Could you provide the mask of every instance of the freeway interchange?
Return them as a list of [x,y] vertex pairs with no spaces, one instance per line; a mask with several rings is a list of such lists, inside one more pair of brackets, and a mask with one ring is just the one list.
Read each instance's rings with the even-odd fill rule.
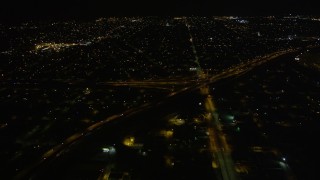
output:
[[[16,179],[32,175],[34,173],[42,169],[42,165],[47,164],[58,159],[70,150],[76,144],[81,144],[84,139],[88,138],[92,134],[94,134],[110,124],[118,121],[122,122],[144,112],[162,107],[169,101],[181,98],[186,94],[196,91],[200,89],[205,89],[206,85],[214,83],[220,80],[235,76],[238,76],[249,71],[258,66],[283,55],[294,53],[298,51],[298,49],[292,49],[284,51],[276,52],[263,57],[259,58],[253,60],[228,69],[216,75],[199,79],[192,82],[185,81],[169,82],[162,81],[136,82],[106,82],[105,85],[118,86],[151,86],[153,87],[169,85],[183,85],[186,87],[171,93],[167,97],[160,101],[153,103],[149,103],[137,108],[130,109],[122,113],[111,116],[108,118],[92,125],[83,132],[77,133],[71,136],[59,145],[51,149],[42,155],[42,158],[38,161],[24,170],[17,174]],[[220,171],[217,176],[223,179],[237,179],[233,166],[234,166],[230,155],[230,149],[229,149],[222,132],[219,129],[219,123],[215,115],[214,103],[208,90],[205,90],[202,95],[206,97],[204,104],[206,104],[206,113],[211,114],[206,119],[211,122],[208,126],[210,151],[213,157],[212,164],[211,163],[213,169],[219,169]]]

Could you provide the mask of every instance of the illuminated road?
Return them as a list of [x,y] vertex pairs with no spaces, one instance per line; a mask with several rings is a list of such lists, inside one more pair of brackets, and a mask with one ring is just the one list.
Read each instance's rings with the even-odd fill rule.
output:
[[[221,174],[223,180],[235,180],[237,179],[236,175],[233,161],[231,157],[231,152],[226,141],[226,139],[222,132],[221,125],[218,119],[218,115],[208,86],[200,87],[200,91],[202,95],[206,96],[205,104],[205,108],[207,112],[208,129],[209,135],[210,150],[212,154],[213,158],[212,163],[212,168],[220,170]],[[185,22],[188,29],[191,44],[192,48],[195,58],[195,62],[197,66],[198,79],[207,79],[207,77],[200,65],[192,34],[190,30],[190,26],[185,18]],[[212,77],[211,80],[215,81],[215,77]],[[223,76],[224,74],[220,75]]]
[[116,86],[140,87],[138,88],[152,88],[169,90],[173,90],[173,87],[181,88],[182,87],[187,87],[196,82],[198,82],[194,79],[188,78],[182,78],[180,79],[175,79],[170,81],[166,80],[156,80],[150,81],[152,80],[140,81],[135,81],[117,82],[103,82],[97,84],[99,85]]
[[[117,82],[101,82],[97,84],[99,85],[120,86],[141,87],[150,88],[171,89],[170,85],[171,86],[186,87],[185,90],[196,89],[203,85],[213,83],[222,79],[228,78],[234,76],[238,76],[251,70],[256,67],[285,54],[293,53],[298,51],[298,49],[291,49],[283,51],[275,52],[268,55],[251,60],[245,63],[242,63],[224,70],[221,72],[210,77],[206,76],[199,64],[197,63],[198,67],[197,66],[198,74],[198,79],[191,78],[187,77],[179,79],[165,80],[153,80],[137,81],[131,80],[133,81]],[[196,62],[198,62],[195,48],[193,44],[191,44],[194,50]]]
[[209,140],[210,146],[210,150],[212,154],[213,158],[212,163],[212,168],[217,169],[219,169],[221,173],[222,179],[227,180],[234,180],[238,179],[235,170],[233,161],[231,157],[231,149],[230,149],[225,136],[222,131],[221,124],[218,119],[218,114],[216,108],[214,104],[213,99],[208,86],[205,86],[200,89],[201,90],[201,94],[205,96],[206,98],[204,103],[207,114],[206,117],[208,124]]
[[[49,150],[41,156],[43,157],[27,168],[17,173],[15,179],[20,179],[29,175],[34,169],[38,167],[43,163],[50,159],[58,157],[72,145],[80,141],[85,137],[89,135],[93,132],[111,122],[118,120],[122,120],[140,112],[143,112],[151,108],[155,108],[165,103],[169,100],[180,96],[187,93],[192,92],[204,87],[208,84],[210,84],[229,77],[236,76],[240,75],[251,70],[256,67],[265,63],[280,56],[299,51],[295,49],[291,49],[284,51],[276,52],[263,57],[259,58],[253,60],[228,69],[212,77],[201,80],[188,87],[186,87],[178,91],[170,93],[167,97],[160,101],[152,103],[148,103],[136,108],[131,109],[119,114],[114,115],[98,122],[92,125],[82,132],[72,135],[59,145]],[[212,122],[212,126],[209,128],[210,132],[210,143],[212,147],[212,151],[217,162],[213,162],[212,166],[216,168],[220,168],[223,179],[235,179],[232,160],[230,156],[230,150],[220,129],[220,125],[218,119],[217,121],[214,105],[209,91],[202,94],[207,96],[206,105],[207,103],[207,111],[210,115],[207,121]]]
[[194,40],[193,36],[190,30],[190,24],[189,26],[187,18],[184,19],[185,23],[186,28],[187,27],[190,39],[188,40],[190,41],[192,50],[195,57],[195,61],[194,61],[198,67],[197,66],[197,70],[198,78],[202,79],[206,77],[204,72],[203,71],[203,70],[199,62],[199,57],[197,51],[195,47]]

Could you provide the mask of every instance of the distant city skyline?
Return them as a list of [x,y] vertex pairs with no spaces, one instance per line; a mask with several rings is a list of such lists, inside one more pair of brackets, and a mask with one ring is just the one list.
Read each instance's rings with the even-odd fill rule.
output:
[[251,2],[247,0],[243,1],[230,0],[230,1],[217,1],[201,0],[203,1],[188,0],[184,1],[180,0],[168,1],[170,0],[156,1],[141,1],[143,0],[131,1],[127,0],[107,1],[96,0],[90,1],[77,1],[73,0],[65,1],[60,0],[52,1],[29,0],[31,1],[14,0],[3,2],[0,8],[0,16],[2,20],[45,19],[50,19],[73,18],[80,19],[113,16],[162,15],[201,15],[205,16],[216,15],[243,15],[247,16],[268,15],[279,15],[298,14],[319,15],[319,11],[315,2],[307,1],[290,0],[278,1],[274,0],[268,1],[261,1]]

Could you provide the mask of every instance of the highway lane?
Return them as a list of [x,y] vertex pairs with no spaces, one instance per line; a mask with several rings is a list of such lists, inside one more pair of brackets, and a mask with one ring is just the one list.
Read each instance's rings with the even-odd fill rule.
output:
[[209,131],[210,149],[213,156],[212,164],[213,168],[218,169],[219,169],[223,180],[234,180],[239,179],[236,174],[233,161],[231,157],[231,150],[229,147],[228,143],[226,142],[226,138],[222,131],[221,124],[218,118],[218,114],[210,91],[208,86],[206,86],[201,88],[202,95],[206,96],[205,102],[204,102],[207,115],[208,127]]

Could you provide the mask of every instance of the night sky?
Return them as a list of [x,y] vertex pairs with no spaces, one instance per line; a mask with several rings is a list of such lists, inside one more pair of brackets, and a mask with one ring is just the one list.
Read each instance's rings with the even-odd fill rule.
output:
[[1,2],[0,10],[1,20],[33,19],[78,18],[93,18],[105,16],[124,16],[147,15],[249,15],[253,16],[260,15],[276,15],[299,14],[320,14],[320,12],[316,2],[312,2],[311,0],[258,0],[254,2],[247,0],[242,1],[238,0],[221,1],[209,0],[151,0],[148,1],[144,0],[117,0],[113,1],[107,0],[104,1],[100,0],[56,0],[57,1],[50,0],[46,1],[42,0],[6,0]]

